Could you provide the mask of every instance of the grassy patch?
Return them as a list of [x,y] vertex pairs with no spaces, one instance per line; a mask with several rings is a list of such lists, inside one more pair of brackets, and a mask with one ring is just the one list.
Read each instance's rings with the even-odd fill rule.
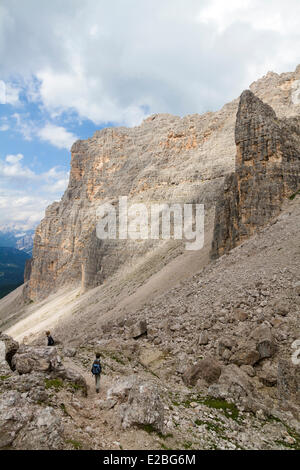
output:
[[160,443],[162,449],[165,450],[172,450],[172,448],[168,447],[163,443]]
[[110,358],[116,362],[122,365],[126,365],[126,364],[123,359],[122,359],[114,354],[110,354]]
[[198,426],[205,425],[206,427],[209,431],[213,431],[219,434],[222,433],[223,429],[223,427],[222,427],[217,424],[211,423],[213,422],[198,420],[200,419],[196,419],[195,422],[196,425]]
[[64,386],[63,381],[59,379],[49,379],[45,378],[45,388],[48,389],[53,388],[57,391],[63,388]]
[[300,435],[295,431],[291,428],[289,426],[285,425],[287,431],[290,436],[291,437],[293,438],[295,442],[292,444],[290,444],[284,441],[277,441],[275,442],[279,443],[285,447],[295,450],[300,450]]
[[300,194],[300,190],[298,190],[298,191],[294,193],[294,194],[289,197],[290,200],[294,200],[297,195]]
[[72,418],[72,417],[67,410],[66,407],[64,403],[61,403],[60,406],[61,409],[65,415]]
[[212,397],[208,397],[204,399],[202,403],[210,408],[213,408],[218,410],[222,410],[227,418],[230,418],[234,420],[237,420],[239,416],[239,411],[237,407],[232,403],[227,402],[226,400],[213,398]]
[[172,403],[175,407],[179,407],[180,405],[180,403],[176,401],[172,401]]
[[72,382],[69,383],[70,387],[71,387],[75,390],[82,390],[85,388],[82,385]]
[[4,381],[8,379],[9,378],[11,377],[8,375],[2,375],[1,377],[0,375],[0,380],[3,380]]
[[189,450],[187,449],[191,449],[192,445],[192,442],[190,441],[185,441],[183,444],[184,449]]
[[270,422],[278,422],[282,424],[285,428],[289,436],[293,438],[295,442],[292,444],[279,440],[275,441],[276,444],[284,446],[284,447],[296,450],[300,450],[300,434],[283,422],[278,418],[272,415],[268,417],[267,421]]
[[81,442],[74,440],[70,439],[70,440],[65,441],[70,444],[74,447],[75,450],[79,450],[82,449],[83,446]]

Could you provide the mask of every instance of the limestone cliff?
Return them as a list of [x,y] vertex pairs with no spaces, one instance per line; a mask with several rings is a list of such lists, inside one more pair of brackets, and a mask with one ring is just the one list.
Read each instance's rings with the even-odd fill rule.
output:
[[203,202],[208,210],[214,206],[216,195],[221,188],[224,176],[233,168],[234,141],[232,143],[232,132],[237,102],[225,106],[218,114],[210,113],[182,118],[168,115],[155,115],[144,121],[141,126],[130,129],[122,128],[106,129],[96,132],[94,136],[86,141],[78,141],[73,145],[69,185],[60,203],[53,203],[46,211],[45,217],[37,229],[35,234],[32,269],[28,291],[29,297],[33,299],[43,297],[65,284],[82,282],[83,289],[96,286],[128,263],[132,264],[146,253],[154,250],[161,245],[170,245],[171,242],[144,240],[137,242],[129,240],[98,240],[95,233],[97,207],[105,201],[117,206],[119,196],[128,196],[128,204],[143,202],[148,206],[153,202],[165,203],[188,202]]
[[268,105],[264,103],[251,92],[247,90],[241,96],[237,116],[235,132],[235,140],[237,148],[236,159],[236,170],[225,178],[223,193],[218,201],[216,209],[214,235],[211,255],[213,259],[227,252],[252,235],[257,229],[266,225],[274,216],[278,215],[284,199],[295,194],[300,187],[300,116],[283,119],[278,119],[273,109]]
[[[98,285],[121,268],[133,264],[162,245],[166,247],[165,252],[170,252],[170,242],[117,240],[101,241],[95,236],[96,210],[99,205],[106,202],[116,205],[120,196],[128,196],[129,203],[142,202],[148,206],[153,202],[197,202],[205,204],[205,214],[209,217],[221,192],[225,176],[233,172],[235,151],[234,130],[238,100],[234,100],[215,113],[208,112],[203,115],[193,115],[182,118],[165,114],[150,116],[139,127],[103,129],[85,141],[78,141],[72,146],[70,181],[67,189],[60,202],[53,203],[46,211],[45,217],[36,230],[30,278],[26,293],[30,299],[42,298],[66,284],[82,284],[83,290]],[[299,115],[300,105],[298,94],[300,87],[300,66],[295,72],[279,75],[270,73],[250,87],[256,95],[272,106],[281,118]],[[278,122],[273,114],[269,118],[269,123],[275,119],[274,131],[284,135],[284,124]],[[295,119],[295,134],[298,125]],[[293,121],[288,121],[289,130]]]

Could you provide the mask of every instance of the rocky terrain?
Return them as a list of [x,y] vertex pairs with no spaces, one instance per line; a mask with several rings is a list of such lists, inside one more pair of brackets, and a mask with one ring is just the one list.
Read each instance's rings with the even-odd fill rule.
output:
[[[27,268],[27,284],[0,301],[0,323],[5,331],[0,337],[0,448],[21,449],[299,449],[300,445],[300,262],[300,170],[299,93],[300,67],[295,72],[281,75],[270,73],[254,84],[235,101],[216,113],[184,118],[157,115],[146,120],[139,128],[103,130],[87,141],[73,144],[70,183],[62,201],[51,206],[36,233],[32,266]],[[99,201],[114,201],[126,190],[132,201],[152,202],[156,200],[204,202],[207,207],[205,243],[201,252],[185,252],[181,242],[99,242],[95,235],[95,208]],[[90,370],[95,351],[101,352],[103,370],[100,395],[95,394]],[[57,343],[53,349],[45,347],[44,330],[50,328]]]
[[[296,196],[292,201],[286,201],[281,214],[252,238],[208,266],[201,272],[178,285],[134,313],[103,322],[97,331],[90,331],[90,339],[82,341],[79,326],[83,319],[82,314],[67,324],[61,324],[53,334],[63,342],[53,349],[44,347],[44,340],[36,339],[33,345],[19,345],[2,335],[0,340],[2,355],[0,389],[1,448],[141,449],[297,449],[300,444],[299,409],[299,367],[291,363],[294,341],[300,338],[299,315],[300,303],[299,240],[297,236],[300,220],[300,197]],[[100,395],[95,394],[90,368],[95,349],[101,352],[103,371]],[[65,332],[67,327],[71,330],[69,340]]]

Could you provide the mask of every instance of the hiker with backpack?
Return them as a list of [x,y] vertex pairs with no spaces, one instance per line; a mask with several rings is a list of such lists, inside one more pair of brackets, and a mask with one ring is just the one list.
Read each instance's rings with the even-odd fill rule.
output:
[[102,368],[100,360],[100,353],[96,353],[96,358],[93,363],[91,371],[92,373],[95,377],[96,393],[99,393],[100,385],[100,377],[102,370]]
[[50,331],[46,331],[46,335],[48,340],[48,344],[46,345],[50,346],[54,346],[55,342],[54,344],[54,340],[50,333]]

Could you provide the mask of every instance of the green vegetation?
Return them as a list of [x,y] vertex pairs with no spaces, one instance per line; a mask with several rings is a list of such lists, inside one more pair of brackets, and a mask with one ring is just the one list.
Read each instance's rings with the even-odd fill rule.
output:
[[222,410],[227,418],[230,418],[234,420],[237,420],[239,416],[239,411],[237,407],[232,403],[227,402],[226,400],[220,399],[216,399],[211,397],[207,397],[202,403],[207,406],[215,409]]
[[65,441],[70,444],[74,447],[75,450],[79,450],[82,449],[83,446],[81,442],[74,440],[70,439],[70,440]]
[[178,398],[172,399],[172,395],[170,395],[172,405],[177,407],[182,406],[186,408],[190,408],[192,402],[193,402],[207,406],[207,407],[223,411],[226,417],[235,420],[239,419],[239,411],[237,407],[232,403],[230,403],[223,399],[218,399],[211,397],[206,397],[190,395],[183,401],[179,403]]
[[284,447],[296,450],[300,450],[300,434],[296,432],[296,431],[276,417],[272,415],[267,418],[267,422],[278,422],[282,424],[286,429],[286,430],[290,437],[294,438],[294,443],[292,444],[284,441],[278,440],[275,441],[276,444],[281,445]]
[[187,449],[191,449],[192,445],[192,442],[190,441],[185,441],[183,444],[184,449],[189,450]]
[[278,444],[283,446],[284,447],[295,450],[300,450],[300,434],[299,434],[291,428],[283,423],[290,437],[291,437],[294,439],[294,443],[290,443],[283,441],[280,440],[274,441]]
[[204,421],[197,419],[196,418],[195,423],[198,426],[205,425],[206,427],[209,431],[213,431],[219,434],[220,433],[222,432],[224,428],[218,425],[208,421]]
[[64,387],[63,381],[59,379],[49,379],[45,378],[45,388],[48,389],[53,388],[57,391]]
[[152,424],[146,424],[141,426],[142,429],[149,434],[156,433],[158,436],[159,437],[164,440],[168,438],[172,438],[173,436],[174,435],[170,433],[165,435],[161,433],[154,428]]
[[294,200],[297,195],[300,194],[300,190],[298,190],[298,191],[294,193],[294,194],[289,197],[290,200]]
[[116,362],[121,364],[124,365],[125,365],[125,362],[119,357],[112,353],[108,355],[110,356],[110,358]]
[[60,407],[66,416],[68,416],[72,418],[72,417],[68,412],[64,403],[62,403],[61,402]]
[[165,450],[172,450],[172,448],[168,447],[163,443],[160,443],[162,449]]

